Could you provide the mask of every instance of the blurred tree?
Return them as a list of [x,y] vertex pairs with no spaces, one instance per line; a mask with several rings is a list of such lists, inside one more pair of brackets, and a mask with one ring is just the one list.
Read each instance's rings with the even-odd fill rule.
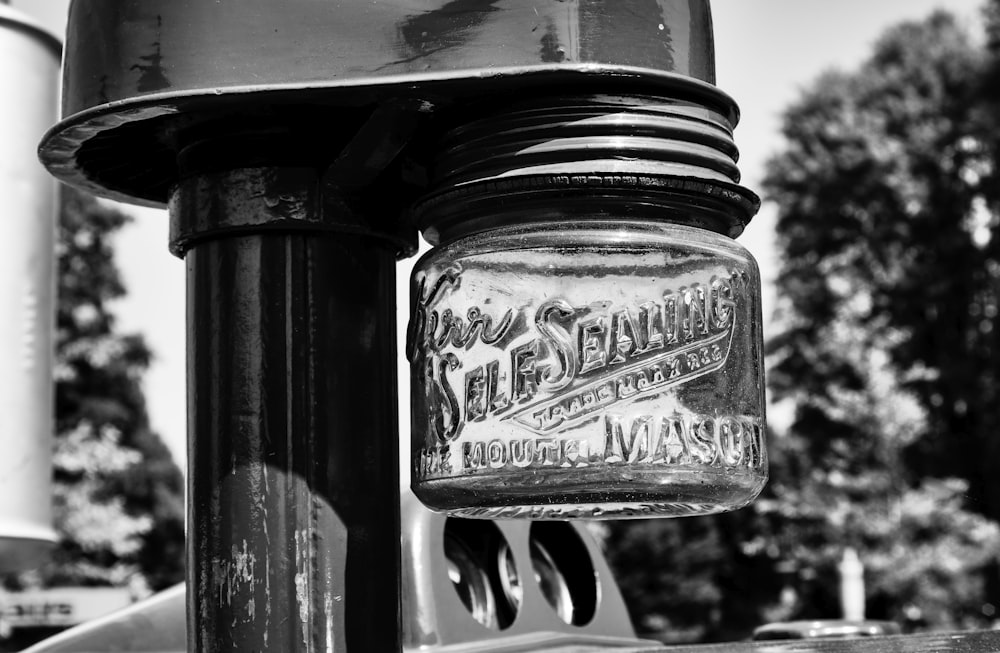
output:
[[742,511],[708,517],[611,522],[604,523],[604,543],[607,560],[613,570],[638,634],[673,644],[746,639],[756,625],[782,617],[774,611],[780,600],[782,579],[776,571],[775,549],[767,547],[766,526],[755,511]]
[[778,246],[783,260],[778,279],[778,334],[768,334],[770,399],[794,415],[788,432],[770,432],[771,481],[759,501],[740,512],[706,518],[608,524],[607,551],[639,631],[666,639],[713,640],[746,637],[754,626],[772,620],[840,617],[838,565],[848,546],[858,551],[865,566],[868,617],[890,619],[917,629],[991,626],[1000,603],[1000,474],[1000,330],[996,326],[1000,287],[1000,0],[990,0],[987,12],[987,49],[945,12],[888,30],[859,71],[823,74],[783,116],[784,143],[768,165],[764,198],[776,204]]
[[989,144],[992,119],[984,85],[988,70],[987,54],[950,14],[938,12],[925,21],[897,26],[880,39],[871,58],[856,73],[826,73],[784,116],[785,147],[770,163],[764,189],[778,207],[778,243],[784,257],[778,280],[780,332],[770,341],[772,398],[795,408],[790,432],[772,442],[784,464],[773,469],[772,498],[756,508],[781,518],[780,554],[819,580],[802,588],[804,604],[828,604],[836,562],[846,545],[859,549],[867,566],[869,615],[935,627],[988,626],[996,600],[995,575],[1000,539],[1000,480],[994,472],[999,463],[1000,342],[994,327],[1000,293],[997,223],[989,182],[998,150]]
[[160,438],[150,430],[140,380],[152,356],[140,336],[116,334],[110,302],[126,294],[113,260],[112,236],[129,218],[73,189],[63,189],[58,232],[58,294],[56,348],[56,436],[54,442],[54,498],[55,526],[61,537],[51,562],[39,569],[6,581],[13,586],[106,585],[131,587],[139,597],[183,580],[183,477]]

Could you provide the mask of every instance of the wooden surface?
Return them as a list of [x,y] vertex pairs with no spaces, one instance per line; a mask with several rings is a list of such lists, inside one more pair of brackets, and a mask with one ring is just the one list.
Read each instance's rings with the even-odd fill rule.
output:
[[957,633],[940,633],[849,639],[823,639],[725,643],[721,644],[663,647],[645,647],[625,649],[626,653],[651,653],[667,651],[671,653],[964,653],[1000,653],[1000,630],[994,631],[973,631]]

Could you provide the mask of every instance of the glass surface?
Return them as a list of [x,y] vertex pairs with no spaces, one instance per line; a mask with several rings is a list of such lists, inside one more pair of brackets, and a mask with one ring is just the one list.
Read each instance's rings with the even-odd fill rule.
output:
[[466,517],[611,518],[705,514],[738,508],[755,498],[766,480],[759,272],[750,254],[734,241],[705,230],[653,222],[586,220],[502,228],[462,239],[431,251],[413,269],[408,350],[412,373],[412,488],[429,507]]

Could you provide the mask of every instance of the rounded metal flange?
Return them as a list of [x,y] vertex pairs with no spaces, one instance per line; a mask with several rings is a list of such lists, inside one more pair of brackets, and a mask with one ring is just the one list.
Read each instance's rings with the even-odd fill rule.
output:
[[223,90],[203,89],[156,94],[97,106],[67,117],[45,135],[39,149],[41,162],[60,180],[102,197],[149,206],[164,206],[179,175],[177,157],[183,146],[182,134],[201,125],[237,121],[279,126],[316,123],[318,114],[324,114],[322,130],[352,129],[383,104],[404,102],[419,106],[412,114],[437,115],[491,97],[501,103],[516,93],[521,97],[564,89],[568,93],[581,91],[619,93],[625,91],[691,99],[714,106],[736,119],[739,113],[734,100],[713,85],[687,77],[657,71],[593,65],[551,65],[480,73],[414,76],[394,79],[357,80],[288,88],[280,86],[231,88]]
[[721,95],[714,87],[714,50],[709,0],[489,0],[400,0],[390,3],[371,0],[327,4],[308,0],[219,0],[76,0],[71,6],[67,37],[62,122],[47,134],[41,145],[41,161],[60,179],[103,196],[144,204],[163,205],[178,177],[176,134],[195,124],[237,116],[294,124],[313,109],[327,107],[334,125],[344,111],[369,111],[386,101],[412,97],[440,107],[489,94],[531,93],[554,84],[612,90],[627,87],[652,93]]
[[[263,232],[353,234],[382,241],[400,256],[412,256],[416,251],[416,238],[410,227],[393,220],[393,215],[385,215],[369,201],[353,203],[338,187],[328,188],[321,170],[313,167],[269,167],[228,170],[186,176],[177,185],[170,201],[170,251],[182,259],[189,249],[202,241],[225,236]],[[358,209],[358,204],[364,206],[364,211]]]

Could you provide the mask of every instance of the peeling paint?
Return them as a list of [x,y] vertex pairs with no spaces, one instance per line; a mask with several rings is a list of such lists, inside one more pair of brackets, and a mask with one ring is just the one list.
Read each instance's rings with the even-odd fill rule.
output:
[[264,471],[267,466],[258,460],[259,452],[255,450],[251,450],[251,459],[245,464],[246,470],[246,477],[249,484],[249,493],[253,500],[251,516],[256,522],[260,524],[266,512],[266,488],[264,484]]
[[[268,640],[268,636],[270,628],[271,606],[272,600],[270,586],[270,579],[271,575],[270,566],[270,558],[266,556],[264,561],[265,567],[264,589],[265,597],[265,618],[263,638],[263,642],[265,650],[267,649]],[[266,520],[265,522],[265,534],[266,532]]]
[[294,577],[296,598],[302,632],[302,642],[309,642],[310,588],[311,556],[309,534],[307,529],[295,531],[296,563],[297,572]]
[[294,579],[296,590],[296,600],[298,605],[300,621],[305,624],[308,619],[308,583],[307,574],[300,572],[295,575]]
[[333,609],[331,596],[328,594],[326,595],[324,609],[326,621],[326,647],[327,651],[334,651],[334,633],[335,623],[333,617]]
[[246,602],[248,617],[252,621],[255,617],[255,607],[254,589],[256,557],[250,549],[247,542],[244,538],[241,549],[234,543],[231,548],[231,556],[227,559],[214,558],[212,563],[216,597],[217,603],[232,606],[234,598],[245,590],[249,588],[249,597]]

